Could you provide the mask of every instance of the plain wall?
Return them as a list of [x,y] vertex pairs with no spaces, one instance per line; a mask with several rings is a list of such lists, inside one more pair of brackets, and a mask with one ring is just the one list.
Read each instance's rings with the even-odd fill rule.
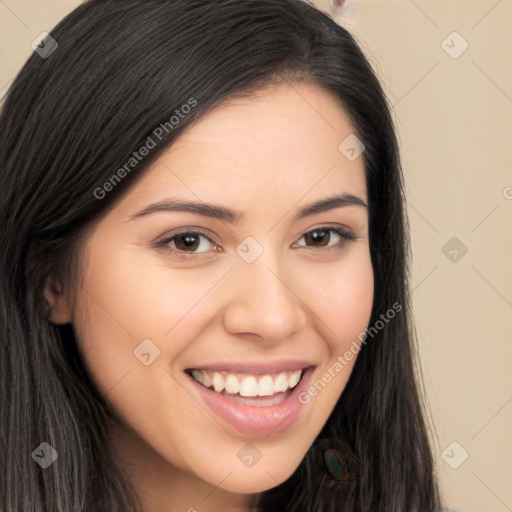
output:
[[[425,383],[437,434],[435,453],[445,504],[461,512],[503,512],[512,511],[512,235],[512,29],[512,0],[351,0],[345,10],[337,15],[337,21],[355,35],[380,77],[391,103],[401,144],[413,254],[412,279],[414,314]],[[11,81],[32,51],[31,43],[41,32],[48,31],[80,2],[76,0],[1,0],[0,5],[0,98],[4,95]],[[315,0],[319,7],[330,10],[330,0]]]

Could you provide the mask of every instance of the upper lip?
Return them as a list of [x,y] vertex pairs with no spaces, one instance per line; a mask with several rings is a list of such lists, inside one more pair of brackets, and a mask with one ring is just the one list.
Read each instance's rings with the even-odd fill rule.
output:
[[204,364],[188,368],[187,370],[195,370],[218,371],[218,372],[225,371],[236,373],[245,373],[257,375],[263,375],[269,373],[278,373],[288,371],[293,371],[315,366],[313,363],[307,361],[294,359],[287,360],[261,361],[233,361],[219,362]]

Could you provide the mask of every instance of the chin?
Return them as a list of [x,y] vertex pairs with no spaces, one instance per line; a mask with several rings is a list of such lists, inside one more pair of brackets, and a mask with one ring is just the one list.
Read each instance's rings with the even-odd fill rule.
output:
[[208,481],[214,485],[216,485],[225,490],[231,492],[245,494],[254,494],[263,492],[278,486],[291,477],[299,465],[302,459],[298,461],[290,461],[290,464],[285,465],[283,458],[279,458],[278,465],[269,460],[265,463],[263,458],[252,467],[244,467],[241,463],[239,468],[227,468],[225,472],[218,472],[214,475],[209,475]]

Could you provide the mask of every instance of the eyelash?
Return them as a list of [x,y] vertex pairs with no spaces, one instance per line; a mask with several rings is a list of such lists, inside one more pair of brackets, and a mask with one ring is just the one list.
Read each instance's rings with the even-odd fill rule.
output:
[[[193,255],[203,255],[207,252],[198,253],[191,251],[185,251],[173,248],[168,245],[176,238],[182,235],[199,235],[204,237],[213,244],[218,247],[211,239],[211,238],[201,231],[183,230],[161,240],[157,242],[154,247],[164,249],[169,252],[174,254],[179,257],[187,258]],[[300,238],[302,238],[308,234],[321,231],[332,232],[339,236],[341,239],[336,245],[328,247],[318,247],[318,249],[322,249],[325,251],[340,250],[349,242],[355,241],[359,238],[350,232],[340,227],[322,226],[304,233]],[[302,247],[309,247],[314,249],[314,246],[299,246]]]

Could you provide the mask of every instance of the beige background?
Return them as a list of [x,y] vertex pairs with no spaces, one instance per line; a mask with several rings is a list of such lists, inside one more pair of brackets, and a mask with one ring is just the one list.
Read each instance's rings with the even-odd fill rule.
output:
[[[353,32],[380,76],[391,102],[400,137],[407,192],[413,256],[413,298],[424,376],[437,434],[436,457],[445,503],[460,512],[512,512],[512,264],[512,66],[512,0],[351,0],[345,10],[336,14],[338,22]],[[30,42],[44,31],[49,31],[61,18],[79,4],[80,0],[0,0],[0,98],[4,95],[19,68],[32,51]],[[320,8],[331,10],[331,0],[315,0]],[[468,457],[457,469],[452,468],[459,464],[467,451]]]

